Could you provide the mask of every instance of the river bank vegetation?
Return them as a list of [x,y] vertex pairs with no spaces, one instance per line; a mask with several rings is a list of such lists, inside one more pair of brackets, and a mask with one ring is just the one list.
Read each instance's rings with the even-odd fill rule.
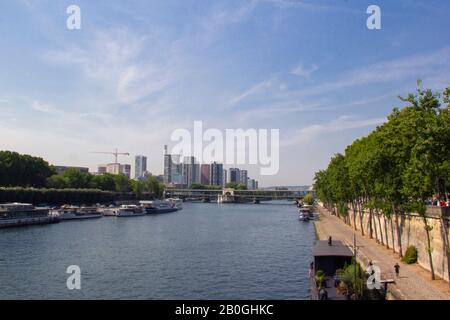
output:
[[9,151],[0,151],[0,201],[25,201],[34,203],[38,202],[59,203],[61,199],[67,199],[66,203],[93,202],[108,202],[121,199],[125,200],[154,197],[162,197],[164,190],[164,185],[153,176],[149,176],[139,181],[133,180],[122,174],[117,175],[105,173],[96,175],[73,168],[57,174],[53,166],[49,165],[44,159]]
[[[379,233],[382,240],[390,231],[393,237],[395,228],[397,243],[393,243],[393,248],[402,258],[403,252],[401,240],[399,222],[405,214],[414,212],[421,216],[427,236],[427,249],[432,279],[435,278],[430,242],[430,229],[426,214],[426,205],[432,199],[448,200],[448,192],[450,188],[450,87],[441,94],[422,88],[419,80],[417,91],[399,99],[408,105],[400,109],[394,108],[387,120],[368,135],[356,140],[346,148],[344,153],[334,155],[327,168],[316,173],[314,187],[318,197],[326,207],[349,224],[351,218],[356,229],[356,219],[358,215],[361,232],[364,236],[363,219],[364,211],[368,212],[366,220],[369,227],[369,237],[373,239],[373,233]],[[390,221],[391,231],[381,227],[380,215]],[[442,228],[446,228],[445,220],[441,217]],[[449,254],[447,254],[447,265],[450,264]],[[389,248],[389,242],[381,243]],[[448,252],[448,239],[445,240]]]

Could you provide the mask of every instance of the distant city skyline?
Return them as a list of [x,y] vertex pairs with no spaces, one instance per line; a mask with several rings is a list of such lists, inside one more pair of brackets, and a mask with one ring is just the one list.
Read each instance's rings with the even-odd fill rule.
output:
[[170,154],[166,145],[164,148],[164,164],[163,183],[167,185],[191,188],[195,184],[201,184],[205,185],[226,187],[227,183],[243,184],[249,189],[258,189],[259,183],[257,179],[251,178],[248,175],[248,171],[244,169],[234,168],[229,169],[230,173],[225,169],[223,164],[214,161],[209,163],[199,163],[194,156],[185,157],[181,160],[179,154]]
[[113,163],[113,157],[91,153],[96,150],[124,150],[131,156],[121,156],[118,162],[135,167],[135,155],[148,156],[147,171],[163,175],[164,167],[163,145],[170,144],[170,135],[177,128],[192,128],[193,121],[202,120],[206,127],[221,130],[243,128],[280,129],[280,171],[274,176],[259,176],[259,166],[238,164],[224,168],[238,167],[248,171],[248,176],[258,180],[260,187],[283,185],[311,185],[316,170],[325,169],[333,153],[342,152],[355,139],[367,134],[384,121],[392,108],[406,105],[397,98],[415,90],[416,79],[422,79],[424,87],[440,91],[450,83],[450,43],[445,36],[450,28],[450,2],[437,0],[397,1],[378,0],[382,16],[381,30],[369,30],[366,25],[368,1],[303,0],[151,1],[76,1],[81,10],[81,30],[67,30],[66,23],[68,2],[18,0],[1,2],[0,36],[4,42],[0,55],[0,149],[40,156],[53,165],[84,167],[96,172],[98,164]]

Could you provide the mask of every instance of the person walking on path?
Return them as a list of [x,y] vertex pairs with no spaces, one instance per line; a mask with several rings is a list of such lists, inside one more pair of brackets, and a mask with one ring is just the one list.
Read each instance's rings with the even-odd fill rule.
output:
[[395,273],[397,278],[399,278],[399,273],[400,267],[398,263],[397,262],[394,266]]

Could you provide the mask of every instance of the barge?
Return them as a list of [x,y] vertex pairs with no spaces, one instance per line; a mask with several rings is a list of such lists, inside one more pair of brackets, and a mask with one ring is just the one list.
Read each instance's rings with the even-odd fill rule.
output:
[[24,203],[7,203],[3,204],[0,204],[0,228],[32,225],[43,224],[47,224],[59,222],[60,218],[56,215],[49,215],[49,208],[35,208],[32,204]]

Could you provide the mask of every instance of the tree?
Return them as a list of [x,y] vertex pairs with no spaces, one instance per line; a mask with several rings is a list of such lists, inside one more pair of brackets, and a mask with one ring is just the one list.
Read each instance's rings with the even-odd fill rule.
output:
[[116,186],[115,182],[114,175],[106,173],[98,175],[94,175],[91,180],[92,187],[95,188],[102,190],[110,191],[114,191],[116,190]]
[[236,190],[247,190],[247,186],[244,184],[232,182],[230,182],[226,184],[226,188],[232,188]]
[[144,191],[147,192],[153,193],[157,198],[161,198],[163,195],[165,186],[156,179],[156,177],[152,176],[147,176],[142,182],[144,187]]
[[83,189],[83,188],[87,189],[92,187],[91,183],[92,179],[92,175],[86,172],[83,172],[78,169],[72,168],[58,174],[54,175],[47,179],[47,186],[51,188],[65,189],[66,188],[79,189]]
[[[393,250],[403,255],[401,228],[399,218],[409,212],[417,212],[422,218],[427,238],[427,248],[432,276],[434,280],[434,270],[431,252],[430,227],[427,220],[425,202],[433,196],[441,198],[445,197],[450,183],[450,103],[450,87],[445,89],[442,101],[440,95],[428,89],[423,90],[419,81],[416,93],[411,93],[399,99],[409,104],[402,109],[394,108],[388,117],[388,121],[378,127],[367,136],[356,140],[346,148],[344,156],[338,154],[332,158],[326,170],[318,171],[315,175],[314,186],[319,199],[324,202],[325,206],[339,214],[345,210],[348,203],[353,207],[355,226],[357,211],[360,215],[360,227],[363,234],[363,209],[369,209],[368,225],[371,238],[372,232],[379,233],[383,244],[383,232],[380,220],[380,214],[384,215],[390,226]],[[446,224],[441,217],[441,227],[445,232],[444,240],[448,266],[450,266],[449,242],[447,238]],[[389,249],[387,223],[384,224],[385,244]],[[378,219],[378,231],[376,220],[373,213]]]
[[39,188],[45,186],[47,178],[54,174],[54,169],[45,161],[41,158],[28,155],[22,155],[16,152],[6,151],[0,151],[0,186],[13,187],[13,186],[30,187],[35,187]]
[[303,202],[309,205],[313,205],[314,203],[314,198],[312,194],[310,193],[306,194],[302,199],[302,203]]
[[130,181],[131,185],[131,188],[133,192],[137,197],[139,199],[141,198],[145,187],[143,182],[134,180],[132,180]]
[[115,190],[118,192],[122,192],[122,193],[131,191],[131,186],[130,179],[124,175],[123,174],[119,174],[117,175],[113,175],[115,184]]

